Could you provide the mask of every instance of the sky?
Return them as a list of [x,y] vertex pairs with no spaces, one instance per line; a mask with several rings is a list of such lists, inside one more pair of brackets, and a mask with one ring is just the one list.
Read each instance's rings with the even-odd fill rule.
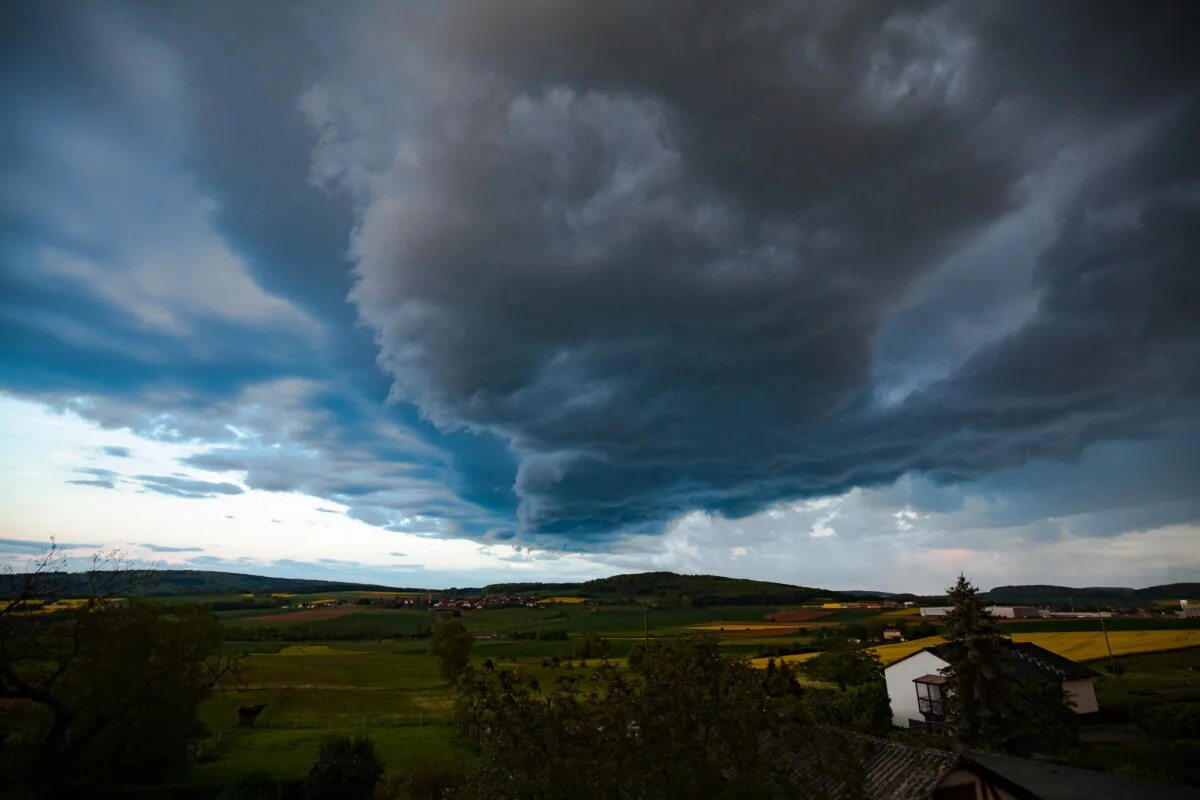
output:
[[48,2],[8,3],[0,37],[0,564],[19,570],[53,539],[75,563],[114,548],[145,564],[439,588],[505,581],[570,581],[648,569],[718,574],[837,589],[940,592],[962,571],[978,584],[1146,585],[1200,579],[1200,8],[1185,2],[640,3],[636,2]]

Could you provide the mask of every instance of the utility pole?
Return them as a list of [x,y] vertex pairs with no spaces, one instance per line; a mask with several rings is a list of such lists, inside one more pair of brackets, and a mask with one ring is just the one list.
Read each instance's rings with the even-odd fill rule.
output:
[[643,609],[645,658],[649,660],[649,644],[648,621],[648,603],[642,602],[641,604]]
[[1115,673],[1116,669],[1116,665],[1104,620],[1104,611],[1103,607],[1100,607],[1099,612],[1100,625],[1103,633],[1109,658],[1110,671]]

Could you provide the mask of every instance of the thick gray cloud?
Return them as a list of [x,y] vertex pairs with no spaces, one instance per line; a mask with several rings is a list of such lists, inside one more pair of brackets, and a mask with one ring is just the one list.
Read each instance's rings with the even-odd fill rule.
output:
[[299,102],[316,134],[312,179],[347,192],[356,205],[354,302],[376,336],[395,393],[442,427],[484,430],[507,438],[521,458],[516,483],[523,532],[531,541],[653,528],[684,511],[703,509],[741,517],[776,501],[889,482],[912,470],[945,482],[979,478],[1038,456],[1069,459],[1095,440],[1160,435],[1166,423],[1195,413],[1200,363],[1197,116],[1200,61],[1183,4],[1133,8],[1085,4],[740,4],[695,10],[682,4],[486,3],[438,10],[369,7],[330,36],[331,70]]

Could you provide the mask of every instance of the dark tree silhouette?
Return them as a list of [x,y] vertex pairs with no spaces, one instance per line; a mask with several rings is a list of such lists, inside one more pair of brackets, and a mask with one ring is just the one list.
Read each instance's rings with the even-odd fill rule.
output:
[[1015,682],[1005,667],[1006,652],[1009,646],[1008,637],[987,611],[980,592],[961,574],[947,593],[952,609],[946,616],[947,634],[944,658],[950,663],[944,672],[951,679],[952,690],[948,699],[948,717],[956,737],[966,745],[996,744],[1006,737],[1013,711]]

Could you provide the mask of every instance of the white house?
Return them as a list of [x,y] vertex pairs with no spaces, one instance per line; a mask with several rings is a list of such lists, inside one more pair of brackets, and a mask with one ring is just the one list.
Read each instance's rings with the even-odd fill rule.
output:
[[952,609],[952,607],[921,607],[920,614],[923,617],[942,617],[948,614]]
[[[945,645],[923,649],[886,667],[884,673],[894,724],[899,727],[939,731],[945,723],[945,700],[950,683],[942,673],[950,664],[944,657]],[[1099,710],[1092,679],[1099,674],[1084,666],[1030,643],[1008,642],[1006,664],[1014,676],[1020,679],[1047,680],[1059,685],[1077,714],[1094,713]]]

